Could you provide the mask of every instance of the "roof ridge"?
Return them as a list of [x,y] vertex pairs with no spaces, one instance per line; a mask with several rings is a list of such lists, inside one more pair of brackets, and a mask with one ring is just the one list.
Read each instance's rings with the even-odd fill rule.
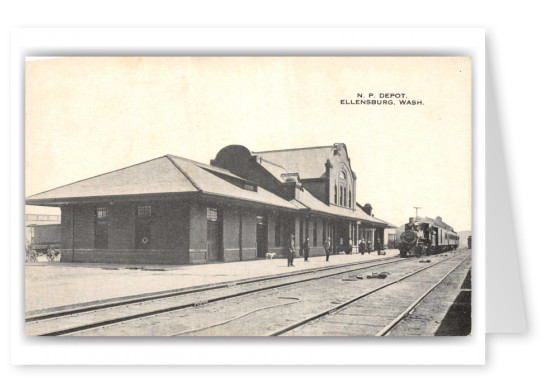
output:
[[168,155],[164,155],[170,159],[171,158],[175,158],[187,161],[188,162],[195,164],[202,165],[211,166],[205,163],[202,163],[191,159],[171,154],[166,154]]
[[285,170],[288,174],[289,170],[283,166],[268,159],[262,158],[261,164],[263,162],[267,162],[284,170]]
[[92,179],[127,169],[133,167],[137,166],[167,157],[167,154],[159,157],[151,159],[138,163],[132,164],[132,165],[117,169],[100,174],[72,182],[47,190],[31,195],[25,198],[37,196],[43,193],[46,193],[51,191],[60,189],[64,187],[72,185]]
[[[184,176],[199,192],[203,191],[194,180],[193,180],[189,174],[188,174],[174,161],[174,157],[178,157],[173,155],[168,154],[164,156],[169,159],[169,160]],[[188,159],[183,159],[186,160]]]
[[333,146],[334,145],[330,145],[328,146],[323,146],[309,147],[295,148],[276,150],[272,150],[255,152],[251,152],[251,153],[256,154],[267,153],[280,152],[295,151],[300,150],[315,149],[328,148],[332,148]]

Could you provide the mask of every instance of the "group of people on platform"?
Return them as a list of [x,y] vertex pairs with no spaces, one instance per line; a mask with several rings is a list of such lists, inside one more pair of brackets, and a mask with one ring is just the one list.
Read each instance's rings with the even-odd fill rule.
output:
[[[288,246],[288,267],[294,267],[295,249],[295,243],[294,236],[295,235],[291,234],[289,239]],[[368,240],[367,242],[361,237],[358,247],[360,254],[364,255],[366,251],[370,254],[371,252],[371,241]],[[309,238],[307,235],[306,239],[302,245],[303,254],[305,263],[310,261],[308,260],[310,247],[309,244]],[[331,238],[327,237],[323,244],[324,249],[326,257],[326,262],[329,262],[329,258],[331,249]],[[380,238],[377,238],[375,249],[380,256],[383,248],[381,244]]]

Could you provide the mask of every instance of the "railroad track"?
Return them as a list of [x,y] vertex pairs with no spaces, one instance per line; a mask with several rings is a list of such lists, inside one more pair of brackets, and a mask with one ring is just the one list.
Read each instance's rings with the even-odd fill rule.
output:
[[[269,334],[267,336],[300,335],[305,335],[297,331],[305,326],[317,322],[323,322],[324,318],[338,315],[352,305],[363,300],[368,297],[413,277],[430,269],[438,267],[443,263],[450,261],[462,254],[457,254],[453,257],[448,258],[416,271],[410,273],[400,278],[380,286],[375,289],[365,292],[344,302],[327,309]],[[385,336],[409,314],[411,313],[420,302],[441,284],[447,277],[461,266],[472,256],[469,254],[463,258],[427,289],[423,291],[420,295],[415,295],[415,299],[409,300],[406,304],[402,303],[403,306],[407,305],[407,307],[383,326],[379,326],[379,331],[373,333],[373,326],[369,328],[372,332],[364,335]],[[322,329],[323,325],[317,324],[316,329]],[[364,319],[363,322],[370,322],[369,319]],[[377,321],[370,321],[373,323],[377,323]],[[343,331],[345,326],[342,327]]]
[[142,318],[200,306],[241,296],[320,279],[370,268],[402,262],[408,260],[395,256],[380,260],[362,261],[344,265],[335,265],[279,275],[242,280],[207,286],[158,293],[136,298],[118,300],[113,302],[103,303],[47,313],[41,313],[30,316],[25,319],[27,335],[50,336],[65,335],[91,329]]
[[[268,311],[279,311],[285,308],[289,309],[294,304],[300,302],[300,298],[291,296],[279,296],[276,301],[266,299],[267,295],[287,289],[298,290],[307,284],[313,287],[325,286],[317,281],[323,279],[336,279],[339,275],[363,272],[388,265],[398,267],[406,262],[410,265],[401,267],[406,270],[417,263],[417,258],[411,259],[392,257],[384,260],[358,262],[353,264],[333,266],[283,275],[245,280],[217,286],[159,295],[128,302],[112,303],[106,308],[102,306],[82,312],[60,316],[52,314],[47,318],[27,322],[27,335],[203,335],[203,331],[207,336],[212,328],[229,327],[234,323],[242,322],[252,316],[261,316]],[[209,323],[209,309],[214,307],[230,313],[220,321],[181,330],[181,325],[172,328],[166,325],[176,322],[174,319],[185,317],[182,313],[195,313],[196,318],[190,322],[197,322],[197,317],[202,318],[200,314],[206,311],[205,322]],[[314,317],[305,317],[291,325],[273,332],[259,335],[284,335],[301,326],[334,312],[362,298],[358,297],[349,303],[342,303]],[[364,297],[455,257],[458,254],[450,256],[442,255],[441,261],[422,268],[407,276],[378,288],[367,294],[357,295]],[[231,301],[248,299],[250,303],[245,312],[238,314],[231,314]],[[149,323],[153,323],[159,326],[151,326],[151,334],[144,331]],[[261,306],[263,300],[268,302]],[[109,330],[117,330],[112,334]]]

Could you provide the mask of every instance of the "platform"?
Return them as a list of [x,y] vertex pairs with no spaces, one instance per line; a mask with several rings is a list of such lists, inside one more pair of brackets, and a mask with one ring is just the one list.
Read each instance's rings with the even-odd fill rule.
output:
[[135,265],[95,263],[91,264],[48,262],[25,263],[25,310],[27,314],[55,307],[68,307],[84,303],[98,302],[121,297],[130,297],[151,293],[233,281],[281,274],[331,265],[352,263],[364,260],[374,260],[392,257],[398,254],[398,250],[386,250],[386,255],[378,256],[376,252],[369,254],[347,254],[331,255],[329,263],[325,263],[325,257],[310,257],[307,263],[301,258],[296,258],[294,262],[295,268],[288,268],[286,259],[259,260],[195,265]]

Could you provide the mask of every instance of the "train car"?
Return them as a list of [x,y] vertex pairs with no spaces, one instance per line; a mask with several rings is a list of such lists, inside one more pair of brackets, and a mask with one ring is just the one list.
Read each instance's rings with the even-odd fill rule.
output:
[[61,224],[47,224],[45,225],[29,225],[28,227],[32,229],[31,240],[31,249],[35,251],[40,254],[45,254],[49,248],[59,249],[61,244]]
[[452,227],[443,222],[441,216],[435,219],[424,217],[426,218],[410,218],[409,223],[405,225],[405,230],[400,236],[399,248],[401,257],[405,257],[409,255],[416,256],[428,255],[456,249],[459,245],[459,235],[454,231]]

